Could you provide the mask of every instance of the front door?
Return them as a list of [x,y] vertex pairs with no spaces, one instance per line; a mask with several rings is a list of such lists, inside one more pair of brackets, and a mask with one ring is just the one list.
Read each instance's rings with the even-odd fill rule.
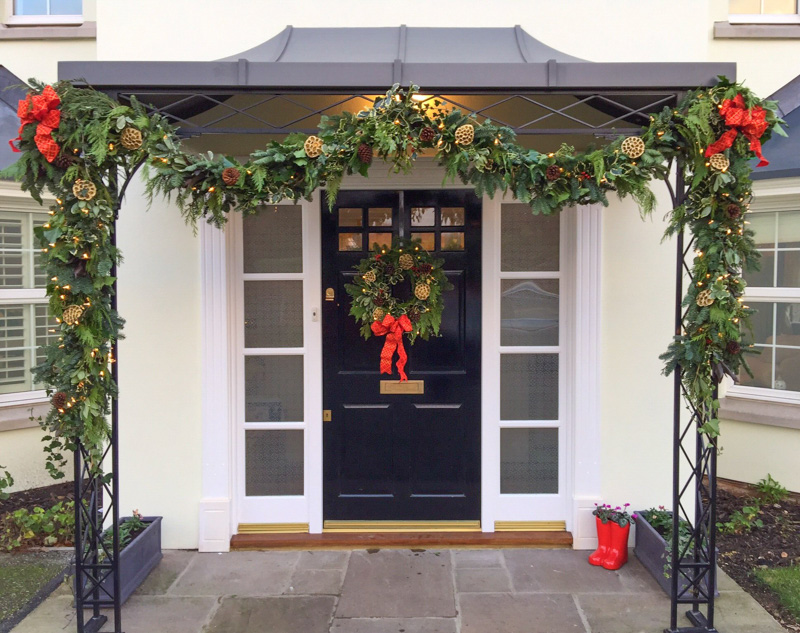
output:
[[[341,191],[331,214],[322,200],[323,368],[323,408],[330,411],[330,420],[323,422],[324,479],[324,520],[394,521],[478,520],[480,516],[481,305],[480,200],[469,190],[387,192]],[[455,290],[445,293],[440,337],[405,345],[409,356],[406,371],[409,381],[425,381],[423,394],[381,394],[380,381],[399,379],[393,362],[393,375],[379,374],[379,359],[385,337],[362,338],[353,316],[349,316],[350,300],[343,287],[353,278],[358,261],[367,256],[373,243],[389,244],[393,237],[419,238],[430,253],[445,261],[444,269]]]

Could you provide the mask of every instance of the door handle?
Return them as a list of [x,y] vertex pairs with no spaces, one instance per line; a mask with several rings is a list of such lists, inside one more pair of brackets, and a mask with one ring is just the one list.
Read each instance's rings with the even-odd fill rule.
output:
[[330,287],[326,289],[325,294],[325,301],[331,301],[331,302],[335,300],[335,293],[334,288]]
[[326,409],[327,410],[323,410],[323,422],[330,422],[332,419],[332,410]]

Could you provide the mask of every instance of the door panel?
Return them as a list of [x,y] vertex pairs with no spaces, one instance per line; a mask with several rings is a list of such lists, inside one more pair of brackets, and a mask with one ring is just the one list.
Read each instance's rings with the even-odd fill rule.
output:
[[[480,201],[469,191],[431,191],[383,192],[341,191],[332,214],[322,207],[323,288],[333,290],[334,301],[323,301],[323,407],[332,411],[332,419],[323,425],[324,478],[323,511],[325,520],[474,520],[480,517]],[[372,337],[365,342],[354,319],[349,314],[350,300],[343,287],[354,277],[354,266],[371,251],[369,244],[423,232],[436,258],[445,259],[444,269],[455,290],[445,293],[441,336],[411,345],[404,341],[409,358],[406,368],[409,380],[424,380],[423,394],[380,394],[380,380],[398,380],[398,374],[379,374],[379,360],[385,337]]]

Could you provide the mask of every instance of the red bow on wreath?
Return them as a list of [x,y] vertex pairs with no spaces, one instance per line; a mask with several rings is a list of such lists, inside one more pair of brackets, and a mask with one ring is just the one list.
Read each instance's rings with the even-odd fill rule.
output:
[[392,374],[392,360],[396,349],[398,355],[397,366],[401,382],[408,380],[404,370],[407,358],[403,343],[403,333],[412,331],[412,324],[408,317],[404,314],[397,319],[391,315],[387,314],[382,321],[375,321],[371,326],[372,332],[377,336],[386,335],[386,340],[380,356],[380,373]]
[[58,108],[61,102],[59,97],[53,88],[48,84],[40,95],[27,95],[26,99],[19,101],[18,110],[18,115],[21,121],[18,138],[8,141],[15,153],[21,151],[14,145],[14,141],[20,141],[25,125],[38,122],[34,139],[37,147],[44,156],[48,162],[52,162],[58,154],[60,148],[52,137],[52,132],[60,125],[61,112]]
[[758,167],[769,165],[769,161],[762,155],[760,138],[769,126],[766,120],[766,111],[758,105],[748,111],[741,93],[737,95],[733,100],[729,99],[724,100],[719,109],[725,120],[725,124],[730,128],[715,142],[710,145],[705,152],[706,158],[731,147],[738,132],[742,132],[744,136],[750,140],[750,148],[760,160]]

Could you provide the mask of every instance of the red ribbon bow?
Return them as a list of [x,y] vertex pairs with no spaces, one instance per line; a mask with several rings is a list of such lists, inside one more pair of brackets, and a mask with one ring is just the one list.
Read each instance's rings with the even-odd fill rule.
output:
[[404,370],[407,358],[403,343],[403,333],[412,331],[412,325],[409,319],[405,314],[396,319],[391,315],[387,314],[382,321],[375,321],[371,326],[372,332],[377,336],[386,335],[386,340],[380,356],[380,373],[392,374],[392,360],[396,349],[398,355],[397,366],[401,382],[408,380]]
[[750,148],[760,160],[758,167],[769,165],[769,161],[762,155],[760,138],[769,126],[766,120],[766,111],[758,105],[748,111],[741,93],[734,98],[724,100],[720,107],[720,112],[729,128],[718,140],[710,145],[705,152],[706,158],[731,147],[739,131],[750,140]]
[[14,145],[14,141],[20,141],[25,125],[38,122],[34,139],[37,147],[44,156],[48,162],[52,162],[58,154],[60,148],[52,137],[52,132],[60,125],[61,112],[58,108],[61,102],[59,97],[53,88],[48,84],[40,95],[27,95],[26,99],[19,101],[18,110],[18,115],[21,121],[18,138],[8,141],[15,153],[21,151]]

